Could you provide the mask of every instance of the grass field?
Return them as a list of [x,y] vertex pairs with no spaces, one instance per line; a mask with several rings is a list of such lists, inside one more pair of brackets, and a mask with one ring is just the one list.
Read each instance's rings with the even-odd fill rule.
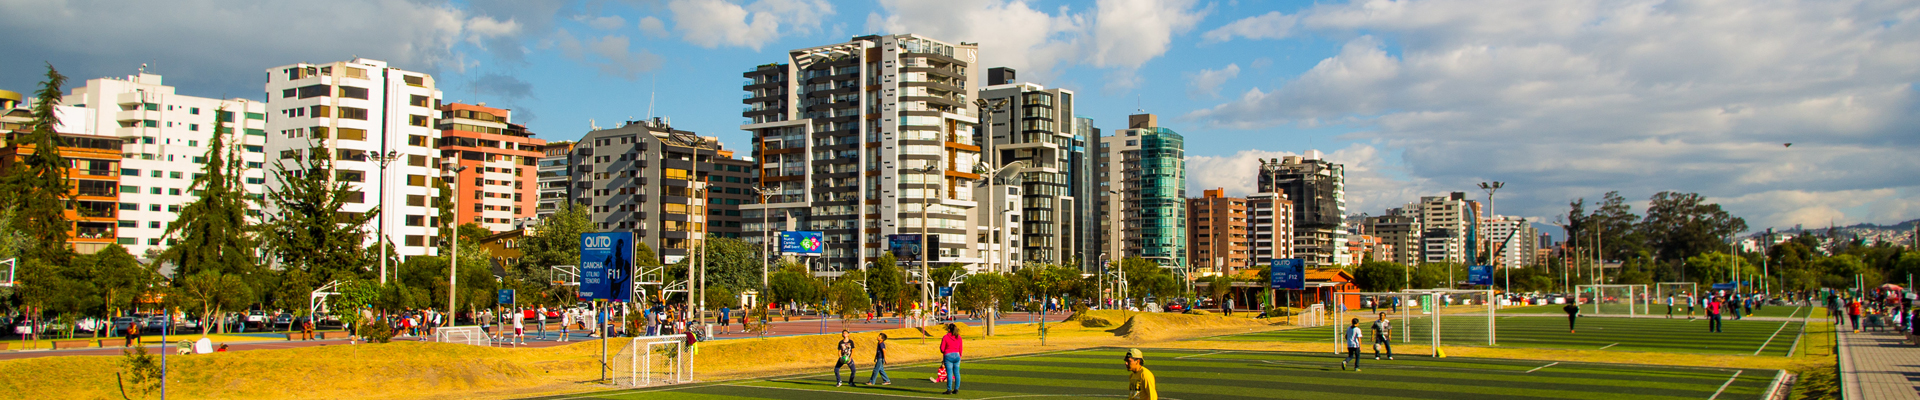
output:
[[[1342,371],[1339,357],[1327,354],[1273,352],[1146,349],[1148,367],[1155,373],[1162,399],[1368,399],[1401,398],[1455,399],[1517,398],[1598,399],[1759,399],[1775,377],[1777,370],[1674,367],[1462,358],[1401,357],[1391,361],[1362,360],[1362,372]],[[941,395],[944,384],[927,381],[937,368],[931,363],[890,368],[894,386],[835,387],[832,374],[823,374],[709,383],[552,397],[547,399],[909,399],[1125,398],[1127,374],[1120,362],[1121,348],[1102,348],[963,362],[961,367],[962,391],[957,395]]]
[[[1807,317],[1810,313],[1816,318],[1826,316],[1825,309],[1818,307],[1788,306],[1767,306],[1757,310],[1749,316],[1760,317],[1789,318],[1798,318]],[[1540,306],[1523,306],[1503,308],[1497,312],[1501,314],[1545,314],[1564,315],[1563,305],[1544,305]],[[1612,315],[1622,315],[1626,314],[1625,305],[1613,304],[1605,304],[1603,310]],[[1651,315],[1664,316],[1668,310],[1665,304],[1654,304],[1646,308],[1647,314]],[[1684,305],[1674,307],[1674,315],[1685,315],[1687,311]],[[1695,307],[1694,315],[1703,317],[1706,313],[1702,307]],[[1593,309],[1589,308],[1582,312],[1591,313]],[[1731,316],[1731,312],[1726,315]]]
[[[1510,315],[1497,318],[1497,346],[1504,347],[1606,350],[1684,353],[1787,356],[1801,331],[1800,321],[1723,321],[1722,333],[1708,333],[1706,319],[1687,320],[1683,319],[1579,318],[1577,333],[1568,333],[1566,318]],[[1279,341],[1328,343],[1329,352],[1333,349],[1335,327],[1318,327],[1205,338],[1216,341]],[[1486,326],[1483,318],[1457,316],[1442,318],[1442,344],[1461,346],[1486,346]],[[1400,321],[1395,321],[1394,332],[1396,344],[1404,338],[1421,345],[1430,343],[1431,321],[1421,316],[1405,326],[1412,334],[1404,334]],[[1370,321],[1363,319],[1362,328],[1365,332]]]

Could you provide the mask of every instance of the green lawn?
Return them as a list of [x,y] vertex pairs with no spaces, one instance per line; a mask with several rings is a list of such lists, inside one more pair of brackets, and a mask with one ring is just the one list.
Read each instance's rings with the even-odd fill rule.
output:
[[[1748,316],[1763,317],[1788,318],[1800,318],[1807,317],[1810,312],[1816,318],[1826,317],[1826,309],[1819,307],[1785,306],[1764,306]],[[1502,314],[1542,314],[1565,315],[1562,305],[1544,305],[1540,306],[1521,306],[1502,308],[1498,312]],[[1646,315],[1665,316],[1669,308],[1662,302],[1646,307]],[[1626,315],[1625,305],[1619,304],[1602,304],[1603,311],[1610,315]],[[1674,315],[1683,316],[1688,312],[1685,304],[1674,306]],[[1694,315],[1703,317],[1705,313],[1704,308],[1695,307]],[[1582,312],[1590,315],[1596,311],[1590,305],[1583,308]],[[1727,313],[1727,317],[1731,317],[1732,313]]]
[[[1327,354],[1237,351],[1229,352],[1146,349],[1148,367],[1155,373],[1162,399],[1485,399],[1621,399],[1759,399],[1778,371],[1459,358],[1402,357],[1391,361],[1362,360],[1362,372],[1342,371],[1339,357]],[[1121,349],[1097,349],[972,361],[962,363],[962,391],[957,395],[940,395],[945,385],[928,381],[936,366],[924,364],[890,368],[894,386],[835,387],[830,374],[719,382],[562,396],[552,399],[928,399],[1105,398],[1124,397],[1128,374],[1121,365]]]
[[[1690,320],[1684,319],[1582,318],[1578,320],[1577,333],[1569,333],[1565,317],[1520,316],[1508,315],[1497,317],[1497,346],[1504,347],[1606,350],[1712,354],[1766,355],[1786,356],[1801,331],[1799,321],[1724,320],[1721,333],[1708,333],[1705,318]],[[1442,316],[1442,344],[1461,346],[1487,346],[1485,317]],[[1317,327],[1206,338],[1204,340],[1326,342],[1331,352],[1335,342],[1334,327]],[[1418,317],[1409,324],[1396,320],[1394,329],[1395,343],[1429,344],[1432,324],[1428,317]],[[1362,320],[1363,334],[1370,335],[1367,320]],[[1370,337],[1363,340],[1363,344],[1371,342]]]

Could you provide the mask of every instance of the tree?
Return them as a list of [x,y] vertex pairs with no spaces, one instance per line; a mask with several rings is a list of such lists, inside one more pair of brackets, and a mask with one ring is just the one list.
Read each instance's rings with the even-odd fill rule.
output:
[[232,280],[248,287],[236,293],[250,297],[218,300],[240,302],[242,306],[226,307],[225,303],[214,305],[213,309],[238,309],[254,300],[250,296],[266,286],[259,284],[268,272],[257,263],[254,230],[246,219],[249,201],[243,188],[241,148],[229,142],[230,129],[226,126],[233,120],[233,113],[224,109],[216,110],[216,118],[206,154],[206,162],[202,173],[195,177],[188,189],[198,197],[184,207],[167,229],[165,236],[179,240],[160,254],[159,262],[175,265],[175,276],[197,276],[204,272],[214,272],[224,280]]
[[1223,274],[1207,278],[1209,298],[1214,299],[1224,314],[1226,305],[1225,298],[1231,291],[1233,280],[1231,276]]
[[369,269],[376,257],[363,246],[367,238],[366,223],[385,210],[378,207],[366,213],[348,213],[338,211],[346,208],[353,190],[344,180],[337,182],[329,179],[334,172],[328,152],[316,143],[310,154],[296,155],[292,166],[282,162],[273,165],[273,172],[280,185],[267,196],[268,219],[262,228],[265,248],[273,261],[292,278],[300,280],[282,284],[282,290],[293,289],[293,294],[302,295],[327,282],[370,278],[378,282]]
[[[759,246],[736,239],[720,237],[712,237],[707,240],[702,249],[701,261],[706,270],[705,278],[709,287],[741,288],[759,287],[762,268],[760,261],[761,253]],[[672,280],[686,280],[691,272],[690,265],[693,257],[687,257],[667,268]]]
[[8,169],[5,180],[9,195],[2,197],[6,206],[17,211],[13,225],[19,227],[33,238],[34,246],[28,249],[26,256],[47,261],[46,265],[66,265],[71,253],[67,244],[71,221],[67,220],[66,213],[72,185],[68,178],[69,162],[61,155],[59,134],[56,130],[60,123],[56,108],[62,101],[62,90],[67,78],[49,65],[31,110],[28,128],[24,134],[8,139],[13,143],[32,146],[32,153],[24,155]]
[[829,289],[828,301],[831,306],[830,310],[835,314],[843,318],[854,318],[871,309],[872,304],[869,300],[866,292],[856,279],[837,279]]
[[[525,293],[546,292],[552,289],[548,278],[551,266],[566,265],[578,265],[580,261],[580,234],[594,232],[592,222],[585,206],[570,202],[561,204],[552,215],[539,220],[526,230],[526,235],[519,243],[523,256],[514,264],[506,268],[505,285]],[[651,258],[636,257],[636,263]]]
[[130,309],[152,286],[158,276],[156,272],[141,264],[121,246],[114,244],[96,253],[76,257],[76,266],[84,272],[86,276],[91,276],[90,283],[99,294],[103,307],[101,315],[108,317],[121,315],[122,310]]
[[821,295],[813,278],[806,272],[804,268],[796,264],[788,264],[769,278],[769,285],[772,292],[770,297],[774,302],[783,303],[811,303],[819,300]]
[[954,302],[960,309],[1006,311],[1011,304],[1008,298],[1013,292],[1006,277],[997,273],[982,272],[968,275],[955,291],[954,296]]
[[1726,239],[1748,228],[1742,218],[1732,216],[1717,204],[1706,203],[1703,197],[1694,193],[1680,193],[1667,191],[1658,193],[1651,198],[1646,217],[1639,225],[1656,257],[1665,260],[1682,260],[1689,256],[1712,250],[1727,249]]
[[897,261],[890,252],[883,252],[867,275],[869,288],[878,302],[881,309],[898,308],[898,304],[905,299],[906,276],[904,270],[897,265]]
[[[214,270],[207,270],[176,280],[177,284],[168,300],[176,306],[186,309],[199,309],[202,323],[201,327],[203,337],[213,329],[216,318],[223,310],[245,307],[251,297],[250,289],[239,274],[227,274]],[[220,328],[224,331],[224,323]]]
[[1354,270],[1354,284],[1363,290],[1370,291],[1398,291],[1406,288],[1408,271],[1405,266],[1398,263],[1382,261],[1369,261],[1363,263]]

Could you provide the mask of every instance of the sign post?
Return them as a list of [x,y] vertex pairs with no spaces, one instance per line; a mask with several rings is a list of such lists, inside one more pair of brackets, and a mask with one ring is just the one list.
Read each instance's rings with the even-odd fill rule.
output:
[[1474,265],[1469,267],[1469,274],[1468,285],[1485,285],[1489,286],[1493,285],[1493,279],[1491,271],[1491,266],[1487,265]]
[[1282,289],[1304,291],[1304,259],[1272,259],[1270,266],[1270,288],[1276,291]]
[[[580,260],[580,284],[577,295],[580,300],[609,300],[615,302],[625,302],[631,299],[633,238],[632,232],[581,233]],[[602,380],[607,380],[606,358],[608,350],[607,335],[601,334],[603,348],[601,364]]]

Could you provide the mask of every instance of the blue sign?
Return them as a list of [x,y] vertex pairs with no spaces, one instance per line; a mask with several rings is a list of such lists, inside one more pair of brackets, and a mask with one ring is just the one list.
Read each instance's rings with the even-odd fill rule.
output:
[[1283,289],[1304,290],[1304,259],[1272,259],[1270,269],[1270,287],[1274,289]]
[[634,240],[631,232],[606,232],[604,233],[585,233],[581,235],[580,257],[580,283],[577,297],[581,300],[610,300],[618,302],[630,301],[632,280],[631,271]]
[[515,304],[515,293],[513,289],[502,289],[497,291],[497,303],[503,305],[510,305]]
[[820,231],[792,231],[790,232],[780,232],[780,244],[781,252],[785,254],[808,256],[819,256],[823,254],[824,248],[824,233]]
[[1735,290],[1735,285],[1731,283],[1718,283],[1710,285],[1711,290]]
[[1468,285],[1493,285],[1493,280],[1492,267],[1488,265],[1474,265],[1469,267]]
[[[940,261],[940,256],[938,251],[927,252],[922,250],[922,235],[916,234],[895,234],[887,236],[888,250],[898,261],[916,262],[920,261],[923,254],[930,257],[930,261]],[[939,249],[941,245],[940,235],[935,234],[926,236],[926,248],[931,249]]]
[[953,288],[951,287],[938,287],[938,297],[951,297]]

